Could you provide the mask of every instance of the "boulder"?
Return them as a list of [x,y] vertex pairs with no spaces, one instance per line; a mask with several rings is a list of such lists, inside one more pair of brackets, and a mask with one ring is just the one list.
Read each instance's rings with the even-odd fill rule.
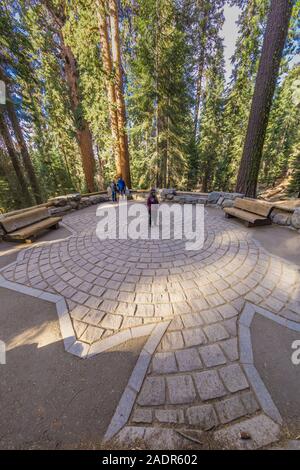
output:
[[90,199],[91,204],[97,204],[103,202],[109,201],[109,197],[105,195],[92,195],[94,196],[89,196],[89,201]]
[[223,193],[225,198],[227,199],[231,199],[233,200],[237,198],[244,198],[245,196],[245,195],[241,193],[237,193],[236,192],[232,193]]
[[240,193],[233,192],[233,193],[228,192],[214,191],[208,194],[208,203],[212,204],[216,204],[221,205],[223,201],[221,198],[226,199],[231,199],[233,200],[238,197],[243,198],[244,196],[244,194]]
[[176,190],[173,188],[164,188],[159,191],[160,198],[161,197],[163,199],[167,197],[169,195],[174,195],[172,196],[176,195]]
[[174,202],[182,204],[206,204],[207,200],[206,198],[196,196],[188,195],[175,195],[177,196],[173,196],[173,202]]
[[56,207],[61,207],[66,205],[67,203],[67,199],[63,197],[56,198],[50,199],[47,201],[52,203],[50,204],[52,204]]
[[291,218],[291,223],[294,228],[299,229],[300,229],[300,207],[297,207],[294,211],[294,212]]
[[222,203],[222,208],[231,207],[233,207],[234,203],[234,200],[233,199],[229,199],[225,198]]
[[224,196],[222,196],[220,197],[219,198],[217,202],[217,205],[221,206],[224,200]]
[[73,210],[74,209],[78,209],[79,207],[79,205],[80,201],[69,201],[69,203]]
[[67,204],[67,205],[55,207],[50,207],[49,209],[49,213],[52,215],[59,215],[69,211],[72,210],[72,206],[69,204]]
[[291,216],[289,213],[279,212],[272,215],[271,213],[271,216],[272,222],[279,225],[290,225],[291,221]]
[[190,196],[186,195],[182,197],[182,203],[187,204],[196,204],[197,200],[197,198],[193,196]]
[[80,203],[80,207],[86,207],[92,205],[92,203],[89,197],[82,197]]
[[213,191],[208,194],[208,203],[215,204],[217,203],[219,199],[222,195],[222,193],[221,192]]
[[56,207],[66,206],[68,204],[72,201],[73,202],[77,202],[78,204],[81,198],[81,197],[80,193],[71,193],[73,194],[62,195],[64,196],[59,196],[52,198],[51,197],[48,201]]

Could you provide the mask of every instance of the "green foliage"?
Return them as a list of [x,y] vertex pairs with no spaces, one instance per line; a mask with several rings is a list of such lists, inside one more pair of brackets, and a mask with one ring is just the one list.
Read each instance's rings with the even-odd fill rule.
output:
[[130,128],[130,145],[134,183],[139,186],[147,187],[151,185],[184,187],[186,183],[186,174],[192,135],[192,124],[190,110],[191,102],[188,90],[188,82],[186,78],[186,65],[188,50],[180,14],[174,2],[167,0],[163,5],[155,0],[141,0],[133,18],[133,27],[135,32],[134,41],[131,51],[127,55],[127,61],[129,66],[128,83],[128,108]]
[[206,85],[202,112],[203,116],[200,122],[200,140],[199,144],[200,162],[200,172],[202,183],[202,190],[205,192],[214,188],[219,190],[219,179],[222,173],[222,162],[223,141],[224,97],[224,70],[223,47],[222,42],[218,40],[212,60],[206,75]]
[[238,21],[239,35],[236,47],[235,53],[232,59],[233,67],[233,71],[227,95],[224,116],[222,160],[218,178],[218,186],[224,189],[232,190],[234,187],[236,176],[243,148],[247,127],[250,109],[263,37],[263,32],[266,22],[266,17],[269,0],[249,0],[243,7],[242,12]]
[[287,75],[283,81],[278,87],[270,116],[264,148],[260,180],[267,185],[274,185],[277,179],[286,175],[291,166],[291,162],[296,153],[295,146],[299,141],[299,132],[300,122],[299,103],[296,94],[297,89],[296,86],[300,81],[300,66],[295,66]]
[[[230,82],[226,85],[224,75],[224,51],[222,35],[224,0],[191,1],[187,0],[121,0],[119,4],[121,40],[130,156],[133,187],[172,186],[183,189],[222,190],[233,189],[242,152],[269,4],[269,0],[233,0],[226,2],[240,6],[241,12],[238,22],[239,34],[232,62],[233,70]],[[3,0],[0,9],[0,68],[10,82],[10,91],[45,201],[50,196],[73,191],[86,191],[77,136],[83,118],[88,122],[93,138],[97,174],[102,183],[109,181],[116,175],[104,74],[102,64],[97,14],[94,2],[79,0],[54,0],[50,2],[63,13],[65,20],[61,31],[43,0]],[[290,61],[299,50],[297,37],[300,0],[296,0],[295,6],[266,136],[260,178],[262,185],[273,185],[281,177],[290,176],[290,193],[296,195],[300,185],[299,108],[298,92],[300,77],[299,65],[291,66]],[[0,209],[7,210],[22,206],[22,200],[15,174],[3,141],[0,135]],[[61,37],[74,53],[79,75],[80,102],[75,110],[71,105],[61,50]],[[13,131],[12,136],[22,171],[25,171]]]

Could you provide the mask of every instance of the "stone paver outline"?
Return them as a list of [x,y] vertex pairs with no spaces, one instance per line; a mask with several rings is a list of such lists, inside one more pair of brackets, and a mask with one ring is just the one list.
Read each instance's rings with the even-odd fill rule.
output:
[[[194,254],[183,254],[181,245],[174,241],[159,248],[159,252],[155,253],[156,246],[137,243],[137,254],[130,243],[116,242],[115,250],[120,259],[109,256],[113,246],[106,245],[94,261],[93,245],[95,241],[94,227],[91,217],[96,214],[89,212],[72,221],[72,214],[65,218],[64,226],[72,234],[64,239],[36,243],[18,253],[16,261],[0,269],[7,278],[0,275],[0,286],[55,303],[66,351],[83,358],[88,358],[136,337],[150,336],[141,353],[107,431],[106,439],[111,438],[132,420],[131,413],[148,370],[154,353],[170,324],[181,323],[184,344],[180,345],[176,338],[173,353],[184,353],[188,350],[183,348],[196,346],[202,328],[206,332],[209,344],[232,345],[234,340],[238,340],[240,357],[235,357],[233,349],[230,356],[226,353],[229,363],[241,365],[263,411],[277,423],[282,424],[281,416],[254,365],[250,329],[251,323],[256,313],[296,331],[300,331],[300,298],[297,288],[300,267],[269,252],[243,228],[214,216],[211,217],[205,249]],[[107,331],[108,335],[88,344],[78,332],[77,327],[81,320],[71,315],[71,311],[77,307],[95,309],[102,315],[101,304],[106,314],[104,324],[115,319],[116,325],[123,314],[123,325]],[[101,323],[93,323],[94,314],[89,314],[88,328],[100,329]],[[72,300],[75,292],[80,293],[79,303]],[[227,404],[234,403],[228,394],[223,402]],[[172,350],[166,346],[158,349],[159,353]],[[14,277],[10,277],[9,269],[15,265]],[[150,415],[160,411],[169,414],[172,409],[158,410]],[[157,308],[150,310],[149,304],[157,303]],[[164,341],[173,334],[170,327]],[[202,347],[206,348],[207,341],[204,334]],[[56,250],[46,249],[58,243]],[[164,294],[164,287],[168,281],[168,292]],[[226,340],[223,325],[229,334]],[[128,263],[131,269],[126,269],[123,263]],[[137,324],[142,316],[144,324]],[[186,372],[179,369],[177,376]],[[137,408],[134,413],[138,414],[142,410]],[[97,297],[102,299],[97,307]],[[143,408],[144,414],[150,411]]]
[[[88,358],[117,346],[127,341],[132,339],[150,335],[147,343],[148,355],[152,349],[152,343],[156,341],[157,333],[162,328],[163,334],[170,322],[144,325],[141,327],[135,327],[124,330],[94,343],[91,346],[77,339],[74,330],[65,299],[61,296],[56,294],[52,294],[39,289],[28,287],[14,282],[8,281],[0,274],[0,287],[1,287],[50,302],[55,304],[59,322],[60,330],[66,351],[83,359]],[[152,338],[153,329],[155,334]]]
[[148,369],[153,353],[154,353],[166,330],[169,325],[170,321],[167,321],[155,326],[151,335],[144,346],[129,380],[107,430],[104,437],[104,440],[108,440],[114,437],[126,424],[129,418],[136,399],[137,395],[140,390]]

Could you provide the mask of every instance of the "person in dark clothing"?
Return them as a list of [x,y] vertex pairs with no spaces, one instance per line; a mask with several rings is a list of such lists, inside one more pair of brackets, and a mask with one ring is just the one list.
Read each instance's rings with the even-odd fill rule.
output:
[[112,195],[112,201],[115,202],[117,201],[117,186],[115,182],[115,180],[113,180],[110,185],[110,187]]
[[120,175],[117,182],[117,188],[119,193],[122,197],[122,199],[124,195],[125,197],[126,186],[125,182]]
[[[148,197],[147,202],[148,211],[149,219],[149,223],[150,227],[152,223],[152,218],[155,225],[156,225],[157,221],[157,211],[159,202],[157,197],[155,188],[152,188]],[[151,207],[154,206],[156,207]]]

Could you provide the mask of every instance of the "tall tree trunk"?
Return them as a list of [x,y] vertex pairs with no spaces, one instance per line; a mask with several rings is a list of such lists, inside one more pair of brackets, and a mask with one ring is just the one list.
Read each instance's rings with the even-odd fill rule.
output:
[[98,184],[100,191],[106,190],[105,189],[105,184],[103,176],[103,161],[102,161],[98,145],[96,145],[96,152],[99,168],[100,169],[99,173]]
[[40,188],[30,156],[28,150],[23,134],[17,115],[15,109],[14,105],[10,98],[10,97],[7,91],[7,99],[6,106],[9,118],[11,122],[15,136],[17,140],[22,158],[24,167],[28,176],[29,181],[32,188],[35,200],[37,204],[41,204],[43,202]]
[[160,133],[160,108],[159,85],[159,49],[158,45],[159,43],[160,21],[160,8],[159,0],[156,0],[156,10],[155,33],[155,147],[156,151],[155,180],[156,187],[161,187],[160,169],[159,160],[159,155]]
[[119,140],[121,159],[121,169],[122,175],[128,187],[131,188],[130,165],[129,161],[128,138],[126,131],[126,113],[123,84],[123,74],[121,58],[121,53],[119,29],[119,23],[118,6],[116,0],[108,0],[110,19],[111,32],[112,54],[112,58],[114,69],[116,98],[118,122]]
[[26,205],[28,204],[31,205],[32,201],[22,169],[18,159],[12,139],[3,114],[1,109],[0,118],[0,134],[1,134],[7,150],[9,156],[16,174],[17,179],[24,197]]
[[5,104],[9,119],[10,119],[12,127],[19,146],[23,162],[24,167],[26,171],[30,184],[32,188],[35,200],[37,204],[41,204],[43,202],[42,198],[41,191],[31,159],[28,150],[24,137],[23,132],[18,119],[14,104],[11,98],[9,88],[9,84],[6,76],[0,67],[0,79],[6,83],[6,104]]
[[80,149],[82,165],[88,192],[94,192],[96,189],[94,178],[95,174],[95,161],[93,148],[92,135],[87,122],[80,111],[81,103],[81,97],[79,85],[79,75],[78,66],[74,55],[70,47],[66,45],[63,33],[63,28],[66,22],[63,3],[61,3],[54,5],[51,0],[43,0],[44,5],[53,18],[58,28],[57,32],[59,36],[62,57],[64,61],[65,71],[65,78],[69,89],[70,101],[75,124],[77,141]]
[[196,86],[196,98],[194,114],[194,137],[196,142],[197,140],[198,131],[199,125],[199,116],[201,99],[202,89],[202,82],[204,67],[204,55],[205,57],[204,49],[202,49],[201,52],[198,65],[197,79]]
[[98,16],[100,39],[102,54],[103,66],[106,78],[106,86],[108,101],[110,119],[112,139],[113,148],[115,160],[117,174],[121,176],[122,172],[121,153],[119,136],[116,92],[113,80],[113,67],[111,53],[110,49],[108,29],[107,22],[106,5],[104,0],[98,0],[97,4],[98,8]]
[[[199,33],[198,31],[199,36],[200,48],[198,62],[197,76],[196,85],[196,95],[194,115],[194,131],[195,141],[197,141],[198,130],[199,124],[199,115],[201,99],[202,91],[202,84],[204,68],[206,52],[207,35],[207,27],[209,11],[206,7],[204,15],[202,29],[199,23]],[[203,8],[203,2],[198,0],[197,4],[197,8],[199,9]]]
[[77,63],[72,51],[69,46],[65,45],[63,35],[60,33],[62,53],[64,58],[66,80],[68,85],[71,103],[76,129],[76,135],[81,154],[81,159],[87,187],[89,192],[94,192],[96,189],[94,178],[95,172],[95,163],[92,139],[92,135],[87,122],[82,115],[79,119],[78,116],[78,110],[81,104],[81,100],[79,88],[79,77]]
[[8,187],[8,192],[10,203],[12,203],[16,205],[16,207],[22,207],[23,204],[21,191],[17,189],[20,187],[15,184],[15,179],[13,178],[8,166],[7,161],[7,157],[5,153],[0,148],[0,184],[1,182],[1,178],[5,177],[4,178],[7,183]]
[[293,0],[272,0],[271,2],[259,65],[252,102],[245,142],[237,180],[236,189],[237,192],[245,193],[249,197],[256,197],[256,190],[261,159],[266,130],[268,123],[270,110],[274,93],[282,55],[288,30],[293,4]]

